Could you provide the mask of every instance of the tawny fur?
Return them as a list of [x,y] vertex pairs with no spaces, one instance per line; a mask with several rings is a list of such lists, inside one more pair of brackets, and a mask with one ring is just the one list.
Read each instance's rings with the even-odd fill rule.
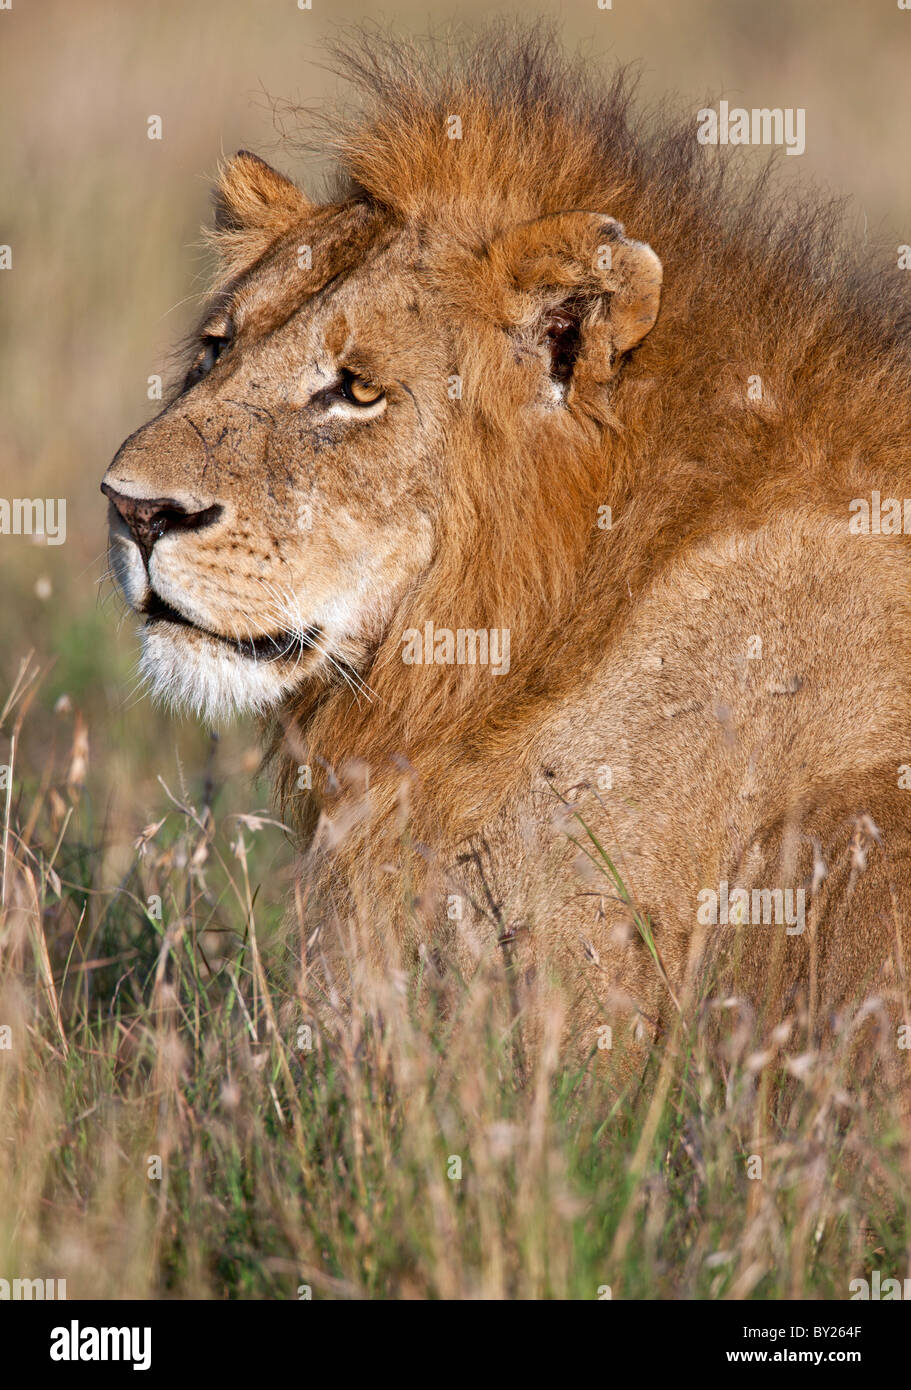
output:
[[[775,1022],[799,1010],[812,1033],[849,1000],[886,992],[904,1017],[911,815],[899,768],[911,758],[911,571],[907,537],[850,534],[850,499],[911,496],[909,302],[900,271],[844,237],[835,207],[779,197],[767,171],[757,178],[695,141],[695,119],[638,116],[628,82],[565,61],[553,41],[535,32],[438,54],[374,38],[342,56],[362,95],[360,112],[330,127],[338,172],[330,202],[317,205],[252,156],[239,156],[222,171],[213,240],[223,259],[209,321],[237,312],[244,326],[222,362],[127,443],[108,473],[115,483],[227,506],[224,526],[159,544],[169,603],[202,595],[189,617],[230,637],[271,633],[277,623],[262,586],[289,594],[304,626],[348,584],[332,655],[370,694],[356,697],[334,667],[308,651],[275,687],[273,749],[281,797],[306,842],[317,832],[307,872],[322,875],[335,911],[373,923],[373,949],[448,937],[469,971],[508,948],[520,982],[552,973],[572,981],[577,1046],[591,1050],[599,1025],[628,1019],[634,1036],[656,1033],[668,1002],[712,963]],[[699,925],[699,893],[725,880],[749,888],[804,887],[808,929]],[[313,362],[307,393],[339,362],[387,389],[388,413],[345,436],[293,390],[294,372]],[[509,629],[511,669],[402,663],[403,634],[431,620],[436,629]],[[668,979],[661,979],[581,822],[611,855],[654,934]],[[580,334],[570,380],[554,382],[547,333],[565,308]],[[301,540],[286,519],[299,500],[315,504],[318,524]],[[607,279],[592,267],[605,237],[617,253]],[[366,554],[373,567],[361,593],[348,569]],[[301,766],[313,769],[314,794],[299,791]]]

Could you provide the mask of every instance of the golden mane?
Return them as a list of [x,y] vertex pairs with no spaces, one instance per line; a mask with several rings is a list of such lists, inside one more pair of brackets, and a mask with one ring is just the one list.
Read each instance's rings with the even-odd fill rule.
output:
[[[363,674],[376,698],[357,704],[343,687],[298,696],[283,709],[272,747],[286,811],[304,830],[313,826],[314,806],[302,807],[297,767],[329,768],[343,782],[347,764],[371,767],[370,813],[341,848],[348,881],[382,883],[367,861],[394,858],[402,821],[399,799],[403,765],[413,772],[410,830],[417,843],[454,845],[494,815],[526,775],[538,718],[588,682],[642,589],[677,550],[724,521],[749,531],[781,507],[821,507],[844,519],[849,499],[869,491],[866,457],[875,444],[878,485],[907,496],[911,372],[908,298],[899,274],[865,244],[851,245],[839,208],[829,201],[782,195],[768,166],[751,175],[734,158],[696,143],[694,114],[640,113],[627,70],[605,80],[595,67],[564,57],[552,33],[499,28],[470,43],[423,47],[373,35],[338,50],[341,70],[361,93],[361,110],[331,124],[323,141],[339,161],[333,201],[367,205],[389,221],[444,224],[454,246],[452,262],[430,268],[456,308],[471,307],[474,331],[458,344],[457,370],[474,433],[448,440],[446,516],[434,562],[421,587],[405,599]],[[665,266],[659,322],[619,373],[609,413],[571,431],[550,431],[542,450],[488,371],[487,335],[496,332],[496,288],[483,260],[491,239],[524,220],[576,208],[608,214],[654,248]],[[438,626],[511,629],[512,669],[506,681],[474,666],[402,666],[401,635],[429,618]],[[752,374],[763,379],[763,406],[750,408],[744,384]],[[611,506],[614,522],[608,546],[596,524],[599,505]],[[329,805],[333,779],[323,777],[316,795]],[[461,120],[461,139],[446,139],[447,119]]]

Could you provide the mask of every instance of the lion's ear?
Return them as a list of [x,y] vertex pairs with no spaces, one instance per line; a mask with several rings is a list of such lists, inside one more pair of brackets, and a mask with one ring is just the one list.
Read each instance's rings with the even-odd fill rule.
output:
[[284,230],[305,214],[310,204],[305,194],[293,183],[256,155],[246,150],[241,150],[221,167],[214,194],[216,229],[232,231],[280,228]]
[[589,378],[604,382],[617,372],[620,357],[638,344],[654,325],[658,314],[663,266],[649,245],[625,237],[623,226],[613,218],[585,211],[573,211],[542,217],[515,227],[487,248],[505,292],[504,310],[513,330],[532,335],[548,349],[554,379],[566,382],[583,365]]
[[214,191],[215,225],[213,239],[223,258],[235,268],[251,264],[279,237],[283,235],[306,215],[311,205],[305,194],[293,183],[257,156],[242,149],[221,167]]

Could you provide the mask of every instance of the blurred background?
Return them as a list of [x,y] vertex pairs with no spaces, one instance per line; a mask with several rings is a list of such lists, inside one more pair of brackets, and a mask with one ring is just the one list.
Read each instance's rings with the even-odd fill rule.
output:
[[[63,774],[92,801],[111,880],[161,796],[157,776],[200,784],[212,753],[206,731],[171,718],[133,696],[137,639],[104,575],[105,509],[97,485],[121,439],[156,412],[147,394],[149,376],[168,373],[167,354],[196,318],[209,267],[198,234],[208,214],[210,177],[220,155],[248,146],[319,192],[318,170],[303,168],[283,145],[272,99],[317,106],[338,95],[337,82],[321,65],[320,45],[341,27],[368,21],[417,35],[451,22],[470,27],[490,15],[490,0],[398,5],[380,12],[358,0],[316,0],[305,10],[294,0],[136,0],[128,4],[102,0],[16,0],[0,13],[0,244],[12,247],[12,267],[0,273],[0,496],[66,498],[67,542],[55,548],[26,537],[0,536],[0,708],[27,653],[42,670],[16,755],[23,785],[49,783]],[[852,196],[851,225],[889,247],[910,241],[911,17],[892,0],[831,0],[825,5],[782,0],[617,0],[603,10],[595,0],[523,4],[522,16],[547,15],[562,24],[568,47],[581,45],[609,71],[616,60],[640,63],[642,100],[649,103],[668,95],[685,110],[726,97],[732,105],[805,107],[806,155],[781,159],[784,177]],[[218,752],[222,805],[265,805],[268,789],[256,783],[257,751],[253,727],[225,731]],[[8,760],[10,720],[0,731],[0,763]],[[149,116],[161,117],[162,139],[147,138]]]

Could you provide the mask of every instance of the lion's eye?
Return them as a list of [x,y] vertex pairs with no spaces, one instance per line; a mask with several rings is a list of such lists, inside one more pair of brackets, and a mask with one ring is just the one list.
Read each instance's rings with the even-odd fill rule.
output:
[[198,365],[202,374],[206,374],[212,369],[224,350],[229,346],[231,339],[228,335],[206,335],[203,340],[204,349]]
[[227,332],[220,334],[211,333],[202,335],[202,351],[188,373],[184,385],[184,389],[189,389],[209,373],[214,367],[220,356],[231,343],[233,335],[229,327]]
[[377,404],[385,395],[385,391],[349,370],[343,373],[339,389],[342,396],[350,402],[358,406],[365,407]]

